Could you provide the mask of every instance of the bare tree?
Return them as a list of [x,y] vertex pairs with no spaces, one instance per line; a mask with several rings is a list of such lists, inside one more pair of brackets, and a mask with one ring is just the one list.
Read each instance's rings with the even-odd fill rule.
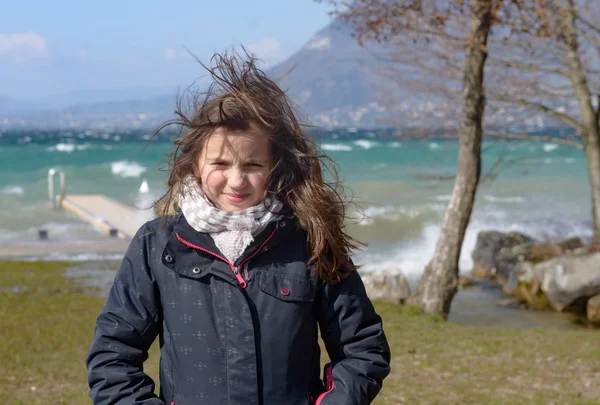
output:
[[[484,124],[486,135],[510,139],[519,139],[557,143],[585,150],[592,198],[593,243],[600,244],[600,139],[598,122],[600,118],[600,22],[600,3],[596,0],[505,0],[496,17],[496,25],[489,44],[489,59],[486,66],[486,117]],[[390,45],[390,52],[380,57],[388,62],[379,72],[386,80],[386,89],[381,92],[384,104],[396,106],[399,116],[406,101],[398,98],[398,94],[406,94],[406,90],[423,97],[445,103],[446,108],[436,109],[437,126],[452,129],[459,115],[460,83],[465,54],[458,33],[464,23],[456,13],[449,13],[446,25],[454,27],[442,36],[437,36],[435,46],[425,42],[407,40],[410,35],[387,35],[386,39]],[[558,138],[530,133],[540,119],[554,125],[572,127],[574,135]],[[405,91],[389,91],[394,85]]]
[[541,113],[559,123],[573,128],[580,140],[573,145],[584,148],[587,161],[592,200],[593,244],[600,244],[600,26],[600,5],[597,0],[519,0],[518,18],[514,18],[507,34],[494,47],[489,63],[489,83],[487,87],[489,99],[499,108],[510,108],[521,107],[527,111]]
[[[410,301],[424,308],[425,312],[448,316],[451,302],[457,290],[459,256],[465,233],[472,211],[481,171],[482,122],[485,105],[484,85],[484,68],[488,52],[487,41],[489,32],[497,14],[500,1],[492,0],[472,0],[467,4],[460,0],[444,2],[426,2],[406,0],[387,1],[383,0],[357,0],[343,10],[338,10],[338,15],[351,24],[359,42],[373,38],[385,42],[395,38],[422,44],[431,52],[443,53],[447,51],[445,46],[446,41],[462,44],[464,51],[461,86],[456,88],[462,95],[462,108],[458,130],[459,142],[459,151],[457,173],[451,199],[443,220],[441,231],[432,260],[427,265],[418,287]],[[420,73],[418,65],[413,73]],[[464,20],[465,16],[467,24],[461,24]]]

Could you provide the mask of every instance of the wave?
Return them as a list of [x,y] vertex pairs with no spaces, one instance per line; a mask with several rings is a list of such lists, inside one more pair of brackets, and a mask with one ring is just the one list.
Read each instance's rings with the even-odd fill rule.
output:
[[559,145],[554,143],[545,143],[543,146],[543,150],[547,152],[553,151],[559,148]]
[[363,148],[364,149],[369,149],[374,147],[378,145],[378,143],[377,142],[361,139],[362,140],[357,140],[353,142],[354,144]]
[[[475,213],[470,222],[465,235],[459,260],[459,268],[461,273],[467,273],[471,271],[473,264],[471,255],[476,245],[477,237],[480,232],[494,230],[502,232],[522,232],[541,242],[553,242],[574,236],[578,236],[587,241],[591,240],[592,228],[590,221],[575,221],[569,218],[559,218],[548,213],[540,216],[533,216],[526,213],[516,216],[513,211],[504,211],[496,209],[491,209]],[[411,284],[416,284],[425,267],[432,257],[441,231],[441,220],[431,220],[420,224],[420,230],[415,236],[403,241],[391,241],[386,244],[372,245],[364,250],[355,252],[355,262],[364,266],[360,270],[371,271],[386,269],[393,271],[400,271],[407,276]]]
[[388,224],[392,222],[398,222],[404,220],[412,220],[420,218],[425,221],[435,218],[441,213],[445,211],[446,207],[441,204],[428,204],[421,206],[406,207],[382,206],[370,206],[362,210],[362,212],[354,215],[357,219],[357,225],[363,226],[373,226],[371,225],[381,226],[383,222]]
[[438,143],[432,142],[428,144],[428,147],[433,150],[435,149],[439,149],[440,147],[440,145]]
[[68,153],[72,153],[76,148],[76,144],[68,143],[59,143],[52,147],[48,147],[46,150],[52,152],[54,151]]
[[53,146],[46,148],[47,151],[52,152],[58,152],[71,153],[77,150],[78,151],[82,151],[90,148],[91,144],[87,143],[80,145],[78,145],[74,143],[59,143],[54,146]]
[[491,195],[484,195],[483,197],[486,201],[493,202],[514,203],[521,203],[525,202],[525,198],[519,196],[505,197],[498,197]]
[[114,175],[126,178],[135,177],[140,177],[147,169],[143,166],[138,163],[124,160],[125,161],[117,161],[111,163],[111,170]]
[[352,151],[353,149],[352,147],[348,145],[338,144],[322,144],[321,147],[322,150],[331,151]]
[[0,190],[0,193],[8,195],[16,195],[20,196],[24,195],[24,187],[18,185],[16,186],[7,186]]
[[395,142],[391,142],[390,141],[389,146],[394,148],[398,148],[402,147],[402,144],[399,142],[393,141]]

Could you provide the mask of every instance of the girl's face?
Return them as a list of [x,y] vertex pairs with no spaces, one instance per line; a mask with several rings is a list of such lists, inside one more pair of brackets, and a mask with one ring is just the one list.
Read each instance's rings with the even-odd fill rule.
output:
[[254,126],[250,126],[249,130],[231,130],[224,128],[217,128],[213,134],[208,138],[193,165],[194,175],[200,180],[204,193],[215,206],[224,211],[239,211],[259,204],[263,199],[267,178],[272,167],[271,146],[268,135]]

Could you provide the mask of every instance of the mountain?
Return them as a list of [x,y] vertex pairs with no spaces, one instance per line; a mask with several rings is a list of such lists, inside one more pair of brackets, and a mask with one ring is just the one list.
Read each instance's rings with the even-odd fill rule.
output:
[[49,107],[47,104],[40,102],[34,102],[26,100],[20,100],[12,98],[0,96],[0,117],[4,114],[23,114],[42,109]]
[[376,101],[377,95],[372,67],[377,63],[372,53],[379,50],[377,45],[371,43],[368,51],[359,45],[346,27],[337,23],[333,23],[318,32],[298,51],[289,58],[267,72],[271,78],[281,78],[279,82],[293,100],[307,113],[308,117],[318,125],[331,126],[366,126],[365,114],[360,113]]
[[[312,36],[304,46],[284,61],[266,71],[268,76],[278,81],[290,97],[306,115],[310,123],[323,128],[342,127],[373,128],[393,125],[402,127],[428,130],[432,128],[451,128],[456,127],[460,105],[429,95],[419,95],[385,81],[376,72],[381,61],[377,55],[385,54],[385,47],[371,42],[364,48],[358,45],[348,28],[338,22],[333,22]],[[4,98],[0,98],[0,128],[32,128],[49,129],[88,128],[92,129],[109,128],[154,128],[171,117],[177,103],[173,89],[147,88],[126,89],[79,91],[57,96],[32,103]],[[502,125],[515,121],[517,116],[513,110],[487,108],[486,119],[488,124],[498,123]],[[534,129],[545,126],[547,117],[527,111],[527,118]],[[406,82],[419,78],[422,72],[405,70],[400,77]]]
[[82,105],[104,104],[117,102],[124,100],[140,101],[146,103],[153,99],[165,98],[168,94],[172,93],[173,97],[175,96],[175,91],[173,91],[173,86],[164,86],[160,87],[134,87],[110,89],[97,89],[73,91],[43,98],[40,102],[46,105],[51,106],[55,109],[62,109]]
[[[364,66],[374,58],[353,39],[348,29],[337,23],[333,23],[318,32],[299,50],[286,60],[267,71],[268,75],[277,80],[315,125],[327,127],[356,126],[364,127],[377,125],[381,108],[374,104],[376,93],[370,81],[369,70]],[[169,117],[175,106],[175,95],[166,90],[159,94],[159,89],[138,89],[80,91],[47,98],[38,102],[18,102],[14,100],[0,99],[0,125],[26,127],[31,125],[48,127],[57,126],[63,127],[72,125],[93,127],[112,126],[145,126],[152,127]]]

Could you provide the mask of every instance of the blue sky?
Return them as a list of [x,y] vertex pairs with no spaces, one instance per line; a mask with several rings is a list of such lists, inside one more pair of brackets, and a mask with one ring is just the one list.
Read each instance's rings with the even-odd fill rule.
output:
[[311,0],[194,0],[148,1],[134,0],[76,1],[22,0],[3,3],[0,15],[0,96],[32,100],[73,91],[116,89],[155,88],[159,91],[175,90],[180,85],[188,85],[202,73],[198,65],[184,50],[184,45],[206,63],[214,51],[221,51],[242,44],[265,61],[265,67],[278,63],[297,50],[317,31],[329,23],[330,5],[316,3]]

